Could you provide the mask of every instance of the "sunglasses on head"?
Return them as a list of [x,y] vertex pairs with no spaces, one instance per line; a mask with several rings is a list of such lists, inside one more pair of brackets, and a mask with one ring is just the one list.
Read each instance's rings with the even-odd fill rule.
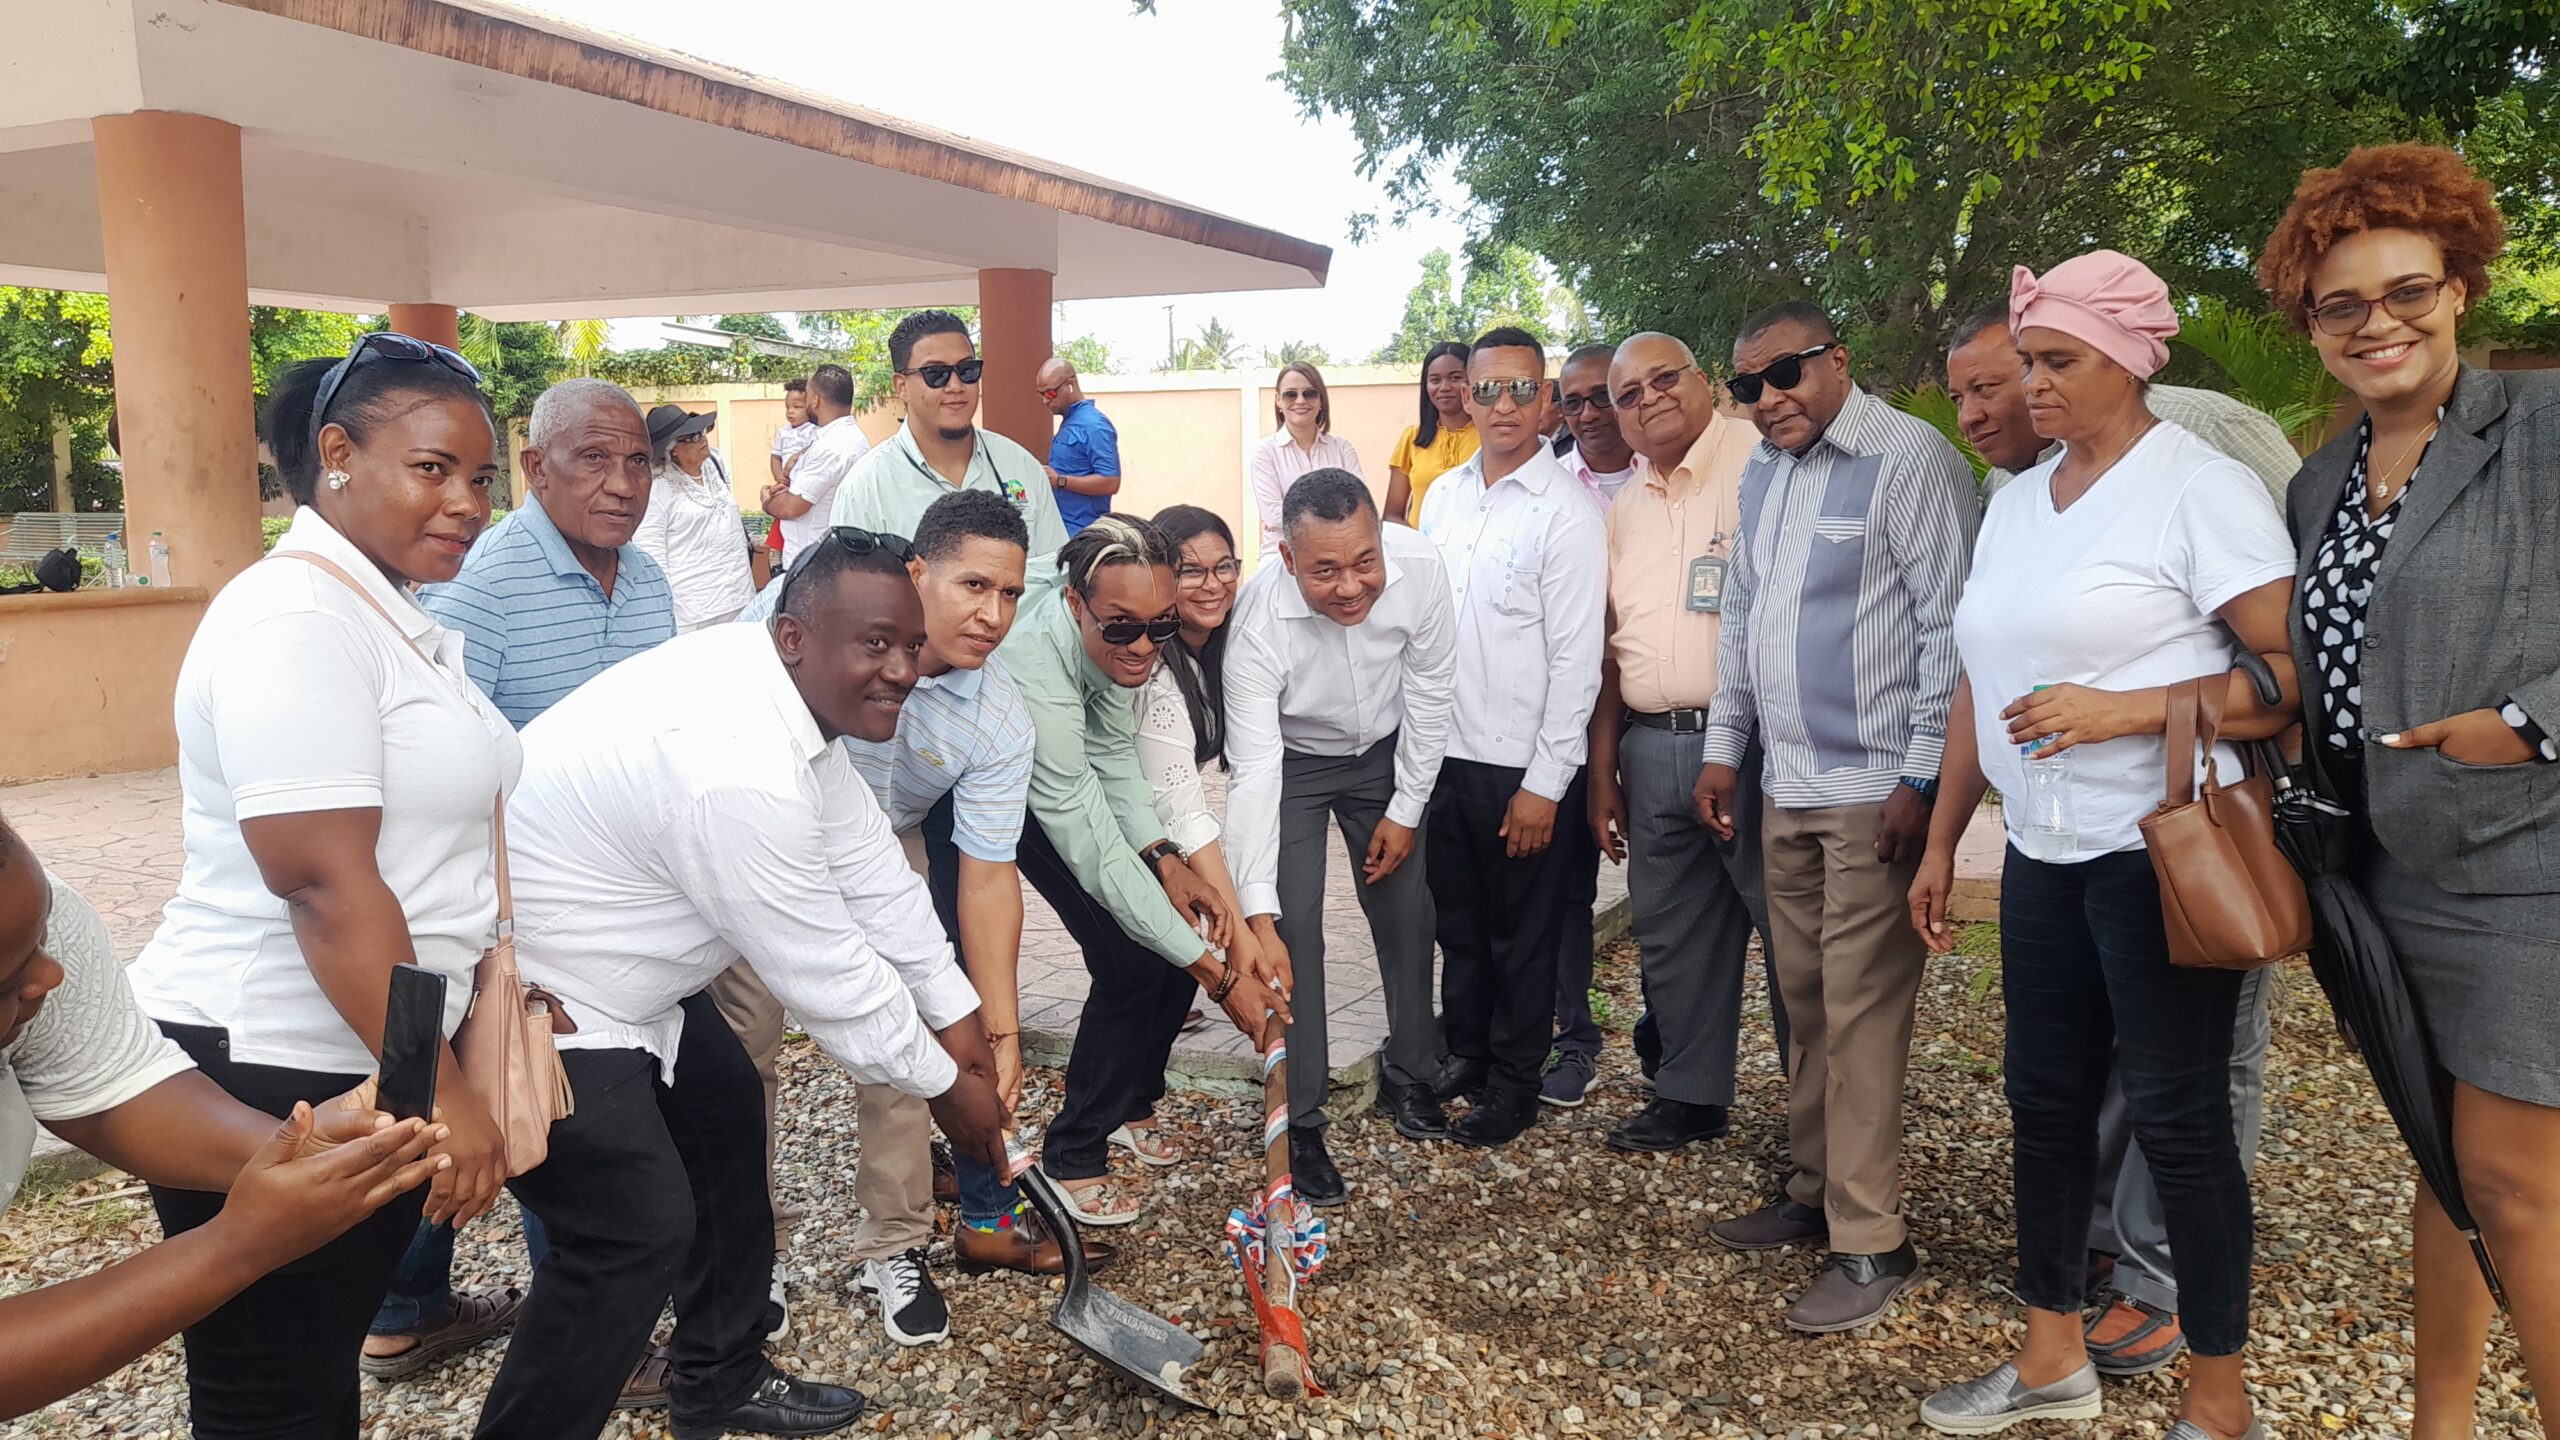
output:
[[[1618,390],[1606,408],[1635,410],[1644,398],[1644,392],[1647,387],[1658,393],[1668,395],[1675,389],[1686,374],[1696,369],[1696,365],[1682,365],[1656,373],[1644,381]],[[1573,403],[1573,397],[1567,397],[1565,403],[1569,408]]]
[[[984,361],[977,357],[954,364],[932,363],[894,371],[897,376],[913,375],[920,378],[929,390],[940,390],[946,388],[955,376],[962,384],[973,385],[980,383],[984,369]],[[1044,396],[1054,392],[1043,391]]]
[[386,360],[438,364],[477,385],[482,383],[480,371],[453,349],[395,332],[384,331],[364,334],[352,345],[346,356],[325,375],[315,395],[311,428],[315,450],[319,433],[327,421],[328,411],[349,376],[362,364]]
[[1122,619],[1096,622],[1098,632],[1107,645],[1121,647],[1133,644],[1143,635],[1160,647],[1171,642],[1180,634],[1181,622],[1178,616],[1167,616],[1153,621]]
[[786,573],[772,613],[778,616],[784,612],[792,585],[821,549],[829,543],[841,544],[852,554],[884,552],[903,563],[913,560],[913,549],[905,538],[852,526],[832,526]]
[[1761,398],[1765,386],[1789,393],[1804,379],[1804,362],[1838,348],[1837,341],[1818,345],[1775,361],[1757,371],[1735,375],[1726,382],[1727,389],[1738,403],[1749,405]]
[[1528,378],[1515,378],[1506,380],[1488,379],[1471,382],[1471,392],[1476,403],[1489,408],[1496,404],[1501,396],[1507,393],[1518,406],[1524,407],[1534,404],[1546,385],[1545,380]]

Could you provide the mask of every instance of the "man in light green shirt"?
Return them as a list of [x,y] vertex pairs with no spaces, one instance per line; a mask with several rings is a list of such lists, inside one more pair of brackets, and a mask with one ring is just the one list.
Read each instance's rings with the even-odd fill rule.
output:
[[1269,1014],[1287,1019],[1286,990],[1285,959],[1267,971],[1264,957],[1231,971],[1217,954],[1239,921],[1167,839],[1138,759],[1136,695],[1178,633],[1171,549],[1156,530],[1120,516],[1106,514],[1068,543],[1059,557],[1060,582],[1028,597],[998,654],[1032,715],[1035,739],[1026,818],[1016,864],[1078,942],[1092,983],[1069,1058],[1063,1104],[1046,1131],[1041,1162],[1083,1224],[1121,1226],[1139,1218],[1135,1197],[1113,1193],[1107,1170],[1111,1143],[1137,1146],[1129,1128],[1151,1120],[1174,1039],[1198,992],[1205,990],[1258,1047]]
[[891,334],[889,345],[895,390],[907,413],[902,427],[859,461],[835,495],[830,523],[910,537],[924,511],[935,499],[962,488],[1001,494],[1020,511],[1030,534],[1028,573],[1035,579],[1052,574],[1052,559],[1068,538],[1043,464],[1020,444],[976,426],[983,370],[964,322],[948,311],[923,310],[903,318]]

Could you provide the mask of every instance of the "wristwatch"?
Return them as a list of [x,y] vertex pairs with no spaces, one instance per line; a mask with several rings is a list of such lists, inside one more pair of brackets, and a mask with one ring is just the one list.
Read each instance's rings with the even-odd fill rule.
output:
[[1900,785],[1916,792],[1924,802],[1933,803],[1939,787],[1938,781],[1931,779],[1924,780],[1906,776],[1900,778]]
[[1180,858],[1180,850],[1171,840],[1165,839],[1154,843],[1140,851],[1140,856],[1151,869],[1158,869],[1165,858]]

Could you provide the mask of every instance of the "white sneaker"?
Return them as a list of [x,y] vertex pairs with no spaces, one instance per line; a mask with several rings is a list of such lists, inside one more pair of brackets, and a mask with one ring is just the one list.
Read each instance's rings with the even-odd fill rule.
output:
[[951,1325],[948,1309],[929,1273],[924,1247],[915,1247],[879,1260],[865,1261],[858,1274],[858,1289],[879,1298],[884,1329],[890,1339],[901,1346],[917,1346],[946,1339]]

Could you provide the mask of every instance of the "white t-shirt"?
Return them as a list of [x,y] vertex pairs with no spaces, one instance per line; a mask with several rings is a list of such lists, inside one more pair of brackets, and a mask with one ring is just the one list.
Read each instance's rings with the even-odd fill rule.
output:
[[65,976],[18,1039],[0,1052],[0,1207],[6,1207],[23,1179],[37,1138],[36,1123],[85,1118],[124,1104],[194,1065],[138,1006],[102,917],[76,891],[47,873],[52,903],[43,944]]
[[[1987,780],[2006,796],[2024,795],[2027,775],[2018,745],[2008,740],[2001,710],[2039,685],[2074,684],[2109,690],[2145,689],[2227,671],[2235,658],[2230,637],[2213,612],[2250,589],[2293,576],[2295,556],[2282,523],[2258,476],[2179,426],[2158,424],[2066,511],[2053,509],[2051,481],[2062,455],[2032,467],[1992,498],[1953,628],[1974,701],[1978,754]],[[2167,778],[2165,740],[2152,734],[2075,747],[2056,758],[2067,764],[2073,839],[2027,831],[2023,806],[2005,806],[2010,842],[2032,859],[2069,864],[2142,847],[2138,822],[2161,804]],[[2239,777],[2237,755],[2225,747],[2221,757],[2225,780]]]
[[746,535],[724,458],[715,450],[707,455],[700,479],[685,476],[672,462],[656,469],[649,502],[633,542],[659,564],[668,581],[680,633],[733,619],[755,593]]
[[[228,1028],[234,1061],[340,1074],[370,1073],[376,1060],[324,995],[301,953],[283,900],[269,891],[239,831],[243,820],[329,810],[380,809],[377,869],[403,909],[418,965],[449,978],[445,1032],[453,1032],[469,1005],[473,968],[493,937],[496,912],[492,812],[497,794],[514,786],[522,758],[514,729],[465,675],[463,638],[441,626],[307,505],[272,555],[236,577],[210,604],[181,665],[176,694],[184,863],[176,894],[130,974],[143,1009],[161,1021]],[[398,632],[333,576],[281,553],[313,551],[345,570],[399,623]]]
[[805,421],[795,425],[787,425],[778,429],[771,450],[772,455],[786,460],[806,449],[814,440],[820,427],[813,422]]
[[855,466],[872,447],[857,418],[848,414],[822,427],[792,469],[788,489],[810,503],[811,508],[799,517],[778,519],[784,538],[783,561],[787,567],[805,547],[823,538],[831,524],[836,493]]

